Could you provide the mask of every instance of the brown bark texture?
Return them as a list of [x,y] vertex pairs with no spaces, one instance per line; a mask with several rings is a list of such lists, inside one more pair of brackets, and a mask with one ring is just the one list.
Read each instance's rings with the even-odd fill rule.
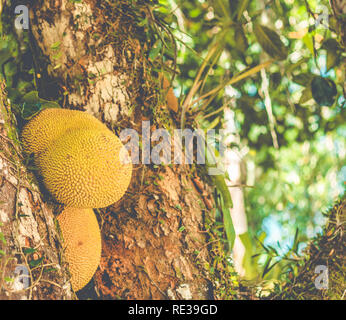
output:
[[[131,183],[126,195],[114,205],[99,211],[102,235],[102,257],[100,266],[94,278],[96,291],[100,299],[213,299],[212,281],[209,272],[204,266],[211,261],[206,233],[204,229],[206,216],[210,213],[203,200],[211,189],[199,179],[189,165],[140,165],[135,165]],[[46,59],[47,65],[41,68],[41,72],[53,80],[65,98],[63,107],[86,111],[104,122],[118,134],[121,128],[134,128],[140,135],[142,120],[151,120],[151,130],[159,127],[164,115],[165,122],[174,123],[175,113],[162,107],[158,101],[150,71],[151,66],[147,57],[148,46],[143,35],[143,28],[137,25],[135,11],[127,1],[85,1],[78,3],[67,1],[38,1],[30,5],[30,18],[32,34],[37,46],[37,52]],[[193,183],[193,179],[199,181],[198,187]],[[43,91],[45,83],[41,83]]]
[[5,83],[1,80],[0,87],[0,300],[47,299],[70,299],[72,295],[66,268],[62,266],[59,253],[61,248],[59,236],[56,231],[52,208],[43,202],[38,187],[32,181],[32,175],[26,170],[18,141],[15,119],[12,115],[9,103],[6,97]]
[[346,12],[346,2],[343,0],[330,0],[330,4],[332,11],[333,15],[337,21],[336,26],[336,33],[340,36],[342,43],[342,44],[345,48],[346,45],[346,31],[345,33],[346,25],[346,20],[345,16]]

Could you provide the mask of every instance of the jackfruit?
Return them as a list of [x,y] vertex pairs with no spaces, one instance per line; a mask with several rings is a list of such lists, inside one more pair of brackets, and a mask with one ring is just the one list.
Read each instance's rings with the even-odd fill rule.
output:
[[48,108],[43,110],[31,119],[24,127],[21,134],[21,138],[23,145],[24,151],[28,154],[34,153],[36,155],[43,151],[69,129],[74,128],[97,128],[103,130],[109,129],[100,121],[91,115],[83,111],[54,108]]
[[88,209],[66,208],[57,218],[63,241],[63,253],[65,260],[68,264],[68,268],[70,272],[71,276],[70,282],[74,291],[78,291],[84,287],[92,278],[100,263],[101,255],[101,237],[97,219],[92,209]]
[[36,161],[44,184],[48,191],[54,196],[57,201],[70,207],[83,208],[100,208],[108,206],[119,200],[124,194],[131,180],[132,166],[130,158],[126,149],[121,142],[120,139],[109,130],[70,128],[53,143],[49,145],[45,151],[39,154]]

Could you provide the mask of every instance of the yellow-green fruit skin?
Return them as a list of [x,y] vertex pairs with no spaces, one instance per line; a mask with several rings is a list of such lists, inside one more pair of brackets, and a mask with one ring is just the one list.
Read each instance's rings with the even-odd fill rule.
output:
[[118,137],[109,130],[70,129],[52,144],[43,152],[37,157],[37,164],[45,186],[55,198],[57,201],[70,207],[83,208],[100,208],[108,206],[119,200],[124,194],[131,180],[132,168],[131,160],[125,148]]
[[68,130],[74,128],[91,128],[104,130],[108,129],[103,123],[88,113],[82,111],[65,109],[55,108],[49,108],[43,110],[31,119],[24,127],[21,134],[21,140],[23,144],[23,148],[26,153],[37,155],[46,149],[51,144],[61,137]]
[[92,278],[100,263],[102,246],[101,243],[101,237],[98,222],[92,209],[88,209],[66,208],[57,218],[63,241],[63,253],[71,275],[71,284],[74,291],[78,291],[84,287]]

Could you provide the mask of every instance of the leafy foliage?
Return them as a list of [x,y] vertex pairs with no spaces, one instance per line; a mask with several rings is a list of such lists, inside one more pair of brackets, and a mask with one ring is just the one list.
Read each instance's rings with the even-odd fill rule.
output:
[[[170,26],[178,44],[177,72],[174,83],[182,101],[182,124],[192,122],[206,130],[212,128],[220,129],[225,126],[224,110],[228,108],[234,111],[236,126],[235,130],[240,139],[229,146],[238,150],[247,149],[247,183],[254,188],[245,188],[247,213],[252,235],[257,237],[264,235],[262,242],[267,249],[269,244],[273,250],[266,251],[260,244],[255,251],[264,253],[265,258],[257,256],[257,261],[263,265],[262,276],[279,277],[278,267],[283,265],[277,261],[275,250],[281,255],[290,254],[294,242],[299,253],[305,241],[316,233],[324,221],[320,211],[330,204],[344,189],[345,111],[345,48],[327,0],[317,4],[329,8],[329,26],[318,24],[318,14],[323,13],[314,1],[211,1],[161,1],[153,13],[163,16],[163,20]],[[280,238],[273,236],[274,223]],[[191,92],[195,98],[188,99]]]
[[[328,220],[322,232],[313,239],[305,250],[304,254],[300,256],[296,251],[295,260],[286,266],[285,281],[281,283],[276,283],[274,292],[268,297],[272,299],[299,299],[303,300],[322,299],[333,299],[342,300],[345,293],[344,282],[346,275],[346,271],[344,259],[344,248],[345,244],[343,239],[345,216],[345,194],[324,214]],[[328,268],[326,273],[327,277],[323,279],[317,266],[324,266]],[[318,288],[322,281],[324,281],[324,288]]]

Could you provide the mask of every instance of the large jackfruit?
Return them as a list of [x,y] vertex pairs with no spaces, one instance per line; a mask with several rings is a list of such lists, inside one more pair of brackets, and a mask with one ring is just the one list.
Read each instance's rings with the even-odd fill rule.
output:
[[101,237],[98,222],[92,209],[86,209],[66,208],[57,218],[62,237],[63,237],[63,249],[64,257],[68,265],[71,276],[70,282],[74,291],[78,291],[84,287],[92,278],[100,263],[101,255]]
[[108,206],[119,200],[124,194],[131,180],[132,166],[128,153],[118,137],[113,134],[110,130],[90,129],[82,129],[70,128],[44,151],[39,154],[36,161],[45,185],[58,202],[62,203],[70,207],[85,208],[99,208]]
[[48,108],[43,110],[32,118],[24,127],[22,131],[21,138],[23,145],[24,151],[29,154],[33,153],[36,155],[43,151],[51,144],[55,141],[69,129],[74,128],[97,128],[105,131],[107,128],[104,124],[94,117],[86,112],[75,110],[71,110],[59,108]]

